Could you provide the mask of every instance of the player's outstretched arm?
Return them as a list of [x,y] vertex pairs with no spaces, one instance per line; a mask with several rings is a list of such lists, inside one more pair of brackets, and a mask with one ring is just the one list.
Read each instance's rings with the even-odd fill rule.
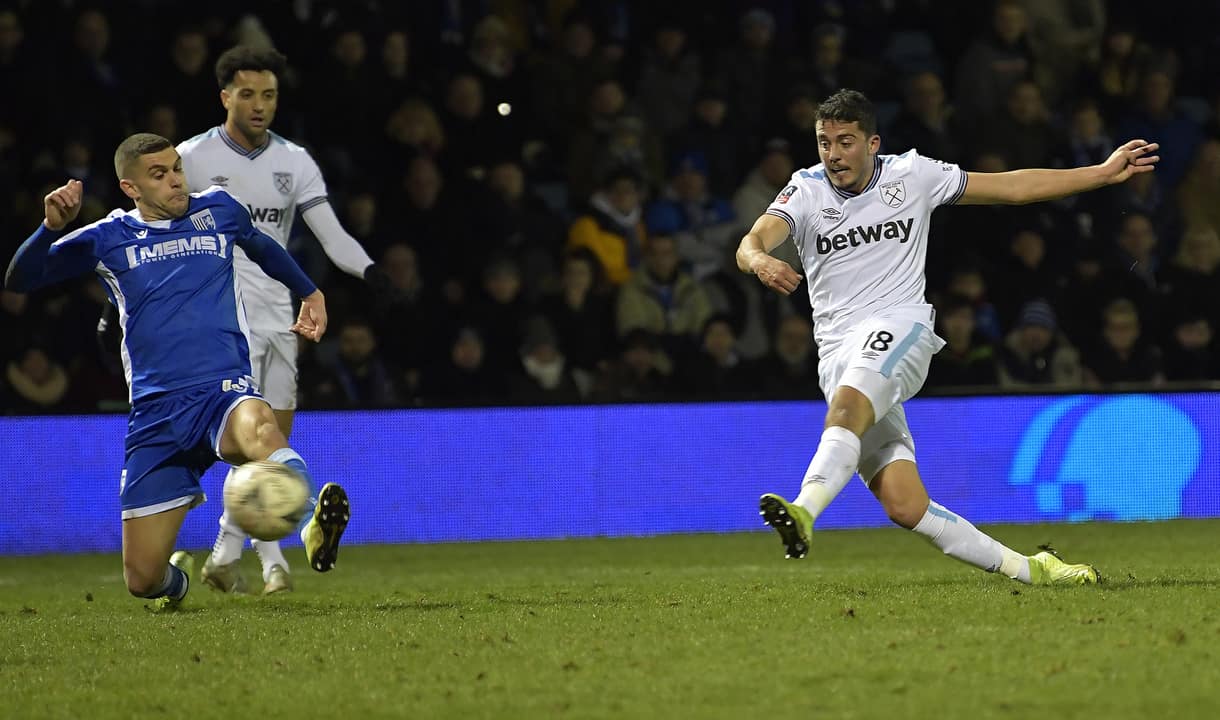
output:
[[302,214],[302,218],[318,240],[328,258],[346,274],[366,280],[368,268],[374,264],[360,243],[344,229],[329,202],[321,202],[312,206]]
[[91,238],[79,237],[70,242],[58,243],[62,230],[79,215],[84,185],[78,180],[71,180],[44,196],[44,220],[39,227],[20,247],[7,268],[4,287],[15,292],[27,292],[63,279],[87,272],[97,264],[93,255]]
[[1106,161],[1098,165],[1068,169],[1025,169],[1000,173],[968,173],[967,187],[958,204],[1024,204],[1056,199],[1123,182],[1135,174],[1153,171],[1160,157],[1154,153],[1159,149],[1159,144],[1141,140],[1130,141],[1116,149]]
[[737,265],[741,271],[755,274],[765,286],[787,296],[800,285],[801,277],[789,264],[770,255],[769,252],[779,245],[788,237],[790,230],[786,222],[772,215],[764,214],[758,218],[751,229],[742,239],[736,254]]

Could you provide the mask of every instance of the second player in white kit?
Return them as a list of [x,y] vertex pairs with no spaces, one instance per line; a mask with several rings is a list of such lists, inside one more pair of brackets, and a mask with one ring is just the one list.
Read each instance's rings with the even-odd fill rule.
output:
[[[300,214],[334,264],[345,273],[374,282],[379,278],[376,266],[359,243],[343,229],[327,199],[327,189],[319,168],[306,149],[268,130],[278,106],[278,82],[286,70],[286,59],[275,50],[238,46],[222,54],[216,65],[222,103],[227,112],[225,123],[178,145],[189,187],[200,188],[216,185],[227,188],[248,209],[255,226],[286,247],[295,216]],[[251,366],[258,388],[271,406],[284,435],[289,436],[297,400],[297,342],[287,330],[293,316],[292,298],[284,286],[271,279],[239,250],[234,255],[236,278],[245,305],[250,333]],[[219,535],[201,574],[205,583],[223,591],[245,591],[245,584],[237,565],[246,537],[222,514]],[[252,541],[263,565],[264,593],[292,589],[288,564],[277,542]]]
[[743,239],[737,253],[739,269],[756,274],[764,285],[785,294],[795,291],[803,279],[791,266],[767,254],[791,234],[799,251],[810,296],[819,354],[820,385],[830,402],[821,441],[803,479],[800,494],[791,502],[769,492],[760,498],[760,514],[780,534],[789,558],[803,558],[809,552],[813,523],[857,471],[895,523],[923,535],[946,554],[977,567],[1031,584],[1087,584],[1099,579],[1094,567],[1066,564],[1049,550],[1028,557],[1009,549],[951,511],[930,500],[916,468],[915,449],[902,405],[922,388],[931,359],[946,343],[934,333],[934,309],[924,300],[927,240],[932,211],[946,204],[1019,204],[1054,199],[1124,181],[1133,174],[1153,170],[1157,145],[1136,139],[1120,147],[1101,165],[1063,170],[1028,169],[1002,173],[967,173],[958,166],[923,157],[913,149],[900,155],[880,155],[874,107],[859,91],[841,90],[819,105],[817,128],[821,164],[798,171]]

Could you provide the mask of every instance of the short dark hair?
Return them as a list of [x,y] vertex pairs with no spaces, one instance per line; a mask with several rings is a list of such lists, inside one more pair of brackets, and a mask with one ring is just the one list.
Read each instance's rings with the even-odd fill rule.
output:
[[856,122],[866,135],[872,137],[877,131],[877,124],[875,108],[870,100],[863,94],[858,91],[847,89],[841,89],[820,103],[815,118],[822,121],[833,121],[842,123]]
[[141,156],[156,153],[168,148],[174,147],[172,142],[162,136],[150,133],[138,133],[130,136],[123,141],[115,151],[114,160],[115,171],[119,180],[123,179],[131,165]]
[[272,48],[263,48],[247,45],[238,45],[221,54],[215,65],[216,78],[221,89],[225,88],[233,82],[237,72],[245,70],[260,72],[269,71],[279,79],[284,77],[287,67],[287,59],[284,55]]

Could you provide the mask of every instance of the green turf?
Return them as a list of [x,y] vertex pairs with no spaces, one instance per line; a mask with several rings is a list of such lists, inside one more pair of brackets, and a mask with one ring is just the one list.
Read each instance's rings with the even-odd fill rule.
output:
[[[1160,524],[992,527],[995,536],[1026,552],[1050,539],[1068,560],[1087,559],[1102,568],[1108,582],[1100,588],[1030,588],[959,565],[903,530],[819,532],[810,560],[785,562],[778,539],[769,534],[531,543],[346,548],[333,574],[298,573],[296,594],[268,599],[224,597],[195,584],[184,612],[155,616],[123,591],[118,556],[0,557],[0,718],[274,718],[550,718],[580,717],[749,718],[1184,718],[1213,717],[1220,694],[1220,565],[1216,560],[1220,522],[1185,521]],[[258,573],[249,554],[247,572]]]

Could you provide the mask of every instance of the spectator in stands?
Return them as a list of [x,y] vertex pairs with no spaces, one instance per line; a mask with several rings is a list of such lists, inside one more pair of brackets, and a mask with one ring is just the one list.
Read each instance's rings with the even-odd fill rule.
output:
[[1165,351],[1164,363],[1165,377],[1171,381],[1220,381],[1220,354],[1215,341],[1214,327],[1201,308],[1183,307],[1176,313],[1170,338]]
[[669,235],[677,239],[680,258],[696,280],[703,280],[724,267],[739,237],[739,229],[732,207],[727,200],[712,194],[708,189],[706,158],[696,152],[680,156],[675,161],[669,182],[661,196],[648,206],[644,217],[649,234]]
[[597,378],[593,393],[594,399],[605,402],[640,402],[655,401],[674,397],[672,386],[673,364],[654,336],[644,328],[637,328],[628,332],[621,340],[621,350],[617,358],[607,364]]
[[1124,297],[1111,302],[1103,311],[1101,341],[1086,361],[1087,368],[1086,375],[1090,380],[1090,384],[1103,383],[1160,383],[1164,381],[1162,354],[1159,347],[1143,339],[1139,314],[1134,303]]
[[1143,138],[1148,137],[1156,138],[1161,147],[1159,151],[1161,159],[1155,174],[1158,182],[1167,190],[1171,191],[1177,187],[1187,172],[1202,138],[1199,127],[1175,109],[1175,92],[1174,81],[1170,71],[1154,67],[1145,72],[1141,79],[1136,108],[1129,110],[1118,126],[1116,134],[1121,137]]
[[593,195],[586,213],[576,219],[569,229],[567,245],[571,248],[586,247],[596,256],[609,283],[615,286],[621,285],[631,276],[633,269],[637,267],[647,239],[642,206],[643,189],[638,175],[627,169],[619,169],[606,178],[601,190]]
[[620,338],[641,327],[662,340],[662,346],[671,352],[679,353],[693,343],[711,314],[711,308],[706,293],[691,275],[681,270],[676,240],[670,236],[661,235],[652,237],[645,255],[642,269],[619,289],[616,307],[617,328]]
[[679,13],[664,13],[652,35],[652,46],[644,50],[636,93],[642,116],[655,133],[668,136],[685,128],[689,122],[693,103],[702,79],[701,58],[690,45]]
[[333,363],[319,380],[308,389],[310,406],[336,409],[385,408],[401,405],[393,380],[393,376],[378,352],[377,339],[372,326],[366,319],[353,317],[344,322],[339,332],[338,353]]
[[819,381],[817,349],[813,340],[813,328],[808,316],[794,314],[786,316],[779,321],[770,353],[754,364],[753,376],[759,383],[756,389],[766,397],[777,399],[817,399],[822,397]]
[[0,394],[4,414],[44,414],[62,411],[60,404],[69,388],[69,377],[62,365],[52,359],[43,347],[33,344],[25,347],[16,358],[7,363]]
[[1220,137],[1208,139],[1200,145],[1190,170],[1177,191],[1177,204],[1181,211],[1183,221],[1187,226],[1208,225],[1220,232],[1220,202],[1216,202],[1220,195]]
[[994,148],[999,150],[1009,167],[1032,168],[1056,167],[1064,164],[1058,156],[1067,141],[1052,124],[1038,85],[1028,80],[1021,80],[1014,84],[1008,93],[1003,109],[988,119],[983,130],[976,134],[979,139],[976,148]]
[[1032,299],[1053,297],[1060,287],[1060,275],[1048,255],[1047,244],[1042,233],[1030,226],[1015,231],[1009,244],[1009,256],[996,274],[995,293],[999,307],[1001,321],[1004,326],[1011,326],[1024,303]]
[[607,174],[618,168],[630,168],[649,185],[655,187],[661,182],[662,161],[660,142],[635,111],[628,107],[628,98],[620,82],[613,78],[605,78],[593,86],[587,101],[587,115],[582,127],[572,135],[567,154],[568,178],[572,195],[578,198],[588,197]]
[[999,376],[1001,386],[1007,388],[1034,386],[1059,390],[1075,390],[1082,387],[1084,377],[1078,352],[1058,330],[1054,309],[1042,299],[1026,303],[1019,314],[1017,326],[1006,338]]
[[775,16],[763,8],[753,8],[740,17],[738,43],[721,52],[716,62],[716,82],[725,92],[730,112],[730,124],[749,143],[760,135],[766,118],[766,111],[776,92],[781,76],[781,66],[774,46]]
[[997,360],[995,348],[975,333],[975,314],[971,300],[959,295],[950,295],[937,305],[937,333],[946,340],[946,347],[932,357],[926,384],[929,388],[968,387],[980,388],[997,385],[999,378]]
[[[174,109],[182,134],[162,135],[174,142],[188,139],[211,128],[216,124],[217,106],[217,90],[216,79],[209,61],[210,53],[206,35],[200,28],[188,27],[176,32],[169,54],[170,64],[154,69],[160,76],[155,86],[155,91],[163,94],[158,97],[145,97],[144,102],[145,107],[155,102],[164,102]],[[140,129],[156,132],[153,128],[145,127]]]
[[482,233],[486,236],[484,242],[488,252],[510,256],[521,269],[525,295],[531,300],[535,300],[553,276],[557,258],[564,241],[564,225],[529,187],[524,169],[516,157],[509,156],[489,160],[485,186],[491,192],[482,223]]
[[[962,130],[956,126],[953,108],[947,104],[944,87],[939,76],[928,70],[911,75],[904,83],[904,108],[891,124],[884,137],[884,152],[899,154],[916,147],[921,155],[953,163],[960,163],[965,158],[961,146]],[[1106,153],[1107,157],[1112,146]]]
[[1019,82],[1030,77],[1033,67],[1033,56],[1027,37],[1027,15],[1020,0],[998,0],[994,6],[990,29],[972,43],[958,64],[955,98],[959,110],[963,113],[965,122],[974,123],[983,121],[1000,110],[1013,87]]
[[1220,235],[1213,226],[1199,225],[1187,229],[1180,242],[1177,253],[1171,262],[1161,268],[1157,274],[1157,289],[1165,297],[1165,305],[1170,308],[1196,308],[1205,313],[1213,328],[1220,327]]
[[693,117],[688,125],[666,138],[665,145],[676,157],[686,154],[701,154],[706,160],[709,187],[713,193],[726,195],[732,191],[740,180],[741,161],[741,137],[728,123],[729,107],[723,90],[710,83],[699,90],[694,102]]
[[558,348],[574,368],[592,374],[598,369],[602,361],[609,358],[610,341],[614,333],[613,309],[605,289],[605,283],[600,264],[589,249],[581,247],[570,249],[564,254],[558,290],[543,296],[539,306],[540,313],[548,319],[557,336]]
[[680,377],[688,393],[695,398],[722,398],[743,395],[750,390],[755,376],[748,370],[736,348],[737,334],[729,317],[723,314],[711,315],[703,326],[696,352],[683,358],[680,364]]
[[421,380],[420,394],[428,405],[492,405],[503,401],[507,391],[507,378],[503,375],[492,371],[485,365],[483,339],[478,329],[471,326],[461,326],[453,332],[446,357],[426,372]]
[[529,319],[520,352],[520,370],[510,375],[509,396],[513,402],[532,405],[555,404],[572,404],[580,402],[584,394],[571,366],[559,348],[558,338],[547,320],[539,315]]

